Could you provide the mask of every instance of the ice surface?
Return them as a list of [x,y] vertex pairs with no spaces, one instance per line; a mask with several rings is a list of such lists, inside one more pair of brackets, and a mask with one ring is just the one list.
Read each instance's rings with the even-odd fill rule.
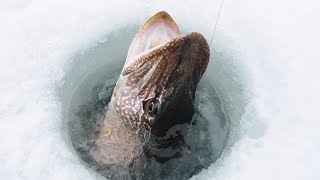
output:
[[[318,68],[320,64],[318,52],[320,48],[318,1],[277,1],[273,0],[251,1],[247,0],[233,1],[225,0],[212,47],[214,51],[206,76],[211,79],[220,94],[232,127],[229,142],[221,158],[193,179],[320,179],[320,145],[319,116],[316,108],[319,104],[320,92]],[[0,3],[0,65],[0,173],[1,179],[100,179],[101,177],[83,165],[77,157],[68,140],[62,115],[63,111],[57,91],[67,80],[63,78],[70,68],[71,60],[74,53],[93,45],[98,41],[104,41],[107,34],[133,24],[140,24],[149,16],[160,10],[168,11],[183,31],[197,31],[203,33],[209,40],[218,12],[220,1],[109,1],[48,1],[14,0]]]

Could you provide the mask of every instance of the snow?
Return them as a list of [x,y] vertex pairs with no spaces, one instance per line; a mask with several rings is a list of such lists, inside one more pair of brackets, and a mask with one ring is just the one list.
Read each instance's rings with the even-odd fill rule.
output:
[[[232,1],[225,0],[212,45],[213,54],[206,76],[210,78],[220,95],[231,124],[230,138],[220,159],[192,179],[320,179],[318,168],[320,164],[319,116],[316,108],[320,98],[318,94],[320,90],[318,68],[320,64],[318,52],[320,46],[318,1],[278,1],[272,0],[252,1],[248,0]],[[68,140],[61,100],[57,92],[66,80],[65,75],[69,72],[73,55],[82,50],[93,46],[109,34],[129,25],[140,24],[151,15],[160,10],[165,10],[169,12],[184,32],[195,31],[202,32],[209,41],[217,17],[220,1],[146,1],[78,1],[17,0],[0,2],[0,85],[0,179],[98,179],[102,178],[83,164],[77,157]]]

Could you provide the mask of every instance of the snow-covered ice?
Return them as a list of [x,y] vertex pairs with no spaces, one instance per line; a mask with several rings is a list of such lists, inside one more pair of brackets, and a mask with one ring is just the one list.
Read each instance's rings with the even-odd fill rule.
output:
[[[206,76],[212,81],[220,95],[231,126],[230,138],[220,159],[192,179],[320,179],[320,145],[319,116],[317,110],[320,98],[319,71],[320,64],[318,52],[320,48],[319,2],[314,0],[304,1],[285,1],[267,0],[255,1],[245,0],[233,1],[225,0],[212,45],[213,54]],[[70,70],[74,54],[93,46],[100,41],[108,41],[107,35],[129,25],[139,25],[151,15],[160,10],[165,10],[169,12],[183,31],[197,31],[203,33],[209,41],[221,1],[170,1],[150,0],[134,1],[103,1],[99,0],[87,1],[8,0],[0,2],[0,134],[0,179],[98,179],[102,178],[81,162],[73,150],[67,137],[61,97],[58,92],[66,81],[65,77]]]

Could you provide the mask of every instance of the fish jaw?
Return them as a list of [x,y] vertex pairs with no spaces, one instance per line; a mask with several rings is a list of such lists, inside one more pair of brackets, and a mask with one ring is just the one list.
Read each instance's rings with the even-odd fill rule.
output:
[[[162,135],[171,127],[175,125],[191,121],[193,113],[193,101],[195,92],[197,85],[206,69],[209,59],[210,54],[208,44],[204,37],[199,33],[194,32],[186,35],[181,35],[170,40],[168,42],[141,53],[133,58],[132,62],[124,68],[120,76],[114,91],[114,102],[115,108],[125,122],[131,127],[136,130],[143,128],[147,129],[154,134]],[[151,99],[156,99],[161,105],[161,111],[157,117],[151,117],[147,115],[144,103]],[[185,111],[191,113],[183,113]]]
[[[209,59],[210,54],[208,44],[204,37],[200,33],[194,32],[184,35],[181,34],[177,25],[168,13],[162,11],[151,17],[139,30],[133,39],[130,46],[125,64],[112,95],[111,104],[120,116],[124,123],[133,130],[138,132],[144,129],[154,134],[162,135],[171,127],[175,125],[191,121],[193,113],[193,101],[195,92],[197,85],[206,69]],[[146,105],[149,100],[154,100],[159,104],[160,110],[158,116],[150,117],[146,111]],[[187,110],[191,113],[182,113]]]

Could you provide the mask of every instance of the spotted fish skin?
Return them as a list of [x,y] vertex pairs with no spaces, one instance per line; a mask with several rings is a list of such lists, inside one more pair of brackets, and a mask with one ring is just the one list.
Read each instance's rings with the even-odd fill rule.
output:
[[164,163],[173,158],[179,158],[179,153],[164,157],[163,155],[157,154],[157,150],[168,149],[172,149],[177,153],[185,144],[182,136],[176,136],[174,139],[168,132],[177,125],[191,122],[194,111],[193,104],[196,88],[200,80],[208,65],[210,53],[208,44],[204,37],[200,33],[194,32],[183,35],[182,36],[177,25],[168,13],[162,11],[151,17],[140,29],[132,41],[124,67],[114,89],[111,100],[108,107],[103,125],[96,141],[96,146],[92,148],[91,153],[94,159],[105,168],[116,171],[120,169],[125,170],[138,161],[142,157],[152,158],[160,163]]

